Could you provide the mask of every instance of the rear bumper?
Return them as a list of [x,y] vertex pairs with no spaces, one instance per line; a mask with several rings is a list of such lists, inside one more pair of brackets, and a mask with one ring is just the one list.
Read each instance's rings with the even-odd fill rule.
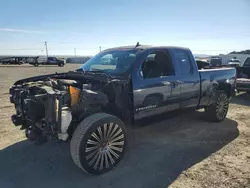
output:
[[250,79],[246,78],[238,78],[237,80],[236,87],[238,91],[245,91],[249,92],[250,90]]
[[238,92],[243,91],[248,91],[249,93],[250,89],[250,88],[238,87],[237,86],[237,90]]
[[237,86],[236,87],[238,91],[250,91],[250,82],[248,83],[237,83]]

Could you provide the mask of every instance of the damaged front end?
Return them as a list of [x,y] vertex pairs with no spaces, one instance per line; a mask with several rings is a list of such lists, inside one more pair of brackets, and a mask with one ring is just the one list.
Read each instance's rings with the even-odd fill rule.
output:
[[45,141],[48,137],[53,138],[58,138],[64,140],[68,138],[66,126],[67,128],[71,122],[72,118],[70,106],[70,95],[68,87],[60,83],[56,80],[47,80],[45,81],[29,82],[22,84],[14,85],[10,90],[10,101],[15,104],[16,114],[12,116],[12,122],[17,126],[21,126],[21,129],[26,129],[26,135],[29,140],[34,141],[41,142]]
[[108,102],[108,98],[100,88],[102,88],[107,85],[107,82],[94,82],[92,83],[86,79],[82,79],[82,76],[75,79],[67,75],[60,75],[56,74],[48,77],[34,77],[34,79],[27,79],[16,82],[10,89],[10,100],[15,106],[16,112],[12,117],[13,124],[17,126],[21,126],[21,129],[26,129],[26,135],[29,140],[41,143],[49,139],[54,139],[67,140],[74,130],[75,123],[78,124],[83,119],[89,115],[103,110]]

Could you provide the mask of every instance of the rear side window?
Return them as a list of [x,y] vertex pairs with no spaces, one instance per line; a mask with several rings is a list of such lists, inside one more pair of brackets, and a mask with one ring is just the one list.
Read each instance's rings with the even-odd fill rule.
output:
[[159,78],[163,76],[168,76],[175,75],[174,67],[173,66],[170,56],[168,52],[164,50],[158,50],[152,52],[147,56],[142,65],[142,72],[144,79],[157,78]]
[[186,51],[182,50],[175,50],[175,56],[174,54],[177,64],[178,62],[179,72],[180,70],[180,75],[188,75],[192,73],[192,65],[189,57]]

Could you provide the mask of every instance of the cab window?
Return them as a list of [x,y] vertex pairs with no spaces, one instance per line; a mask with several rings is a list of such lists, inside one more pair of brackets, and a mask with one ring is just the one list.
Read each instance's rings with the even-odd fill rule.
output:
[[157,78],[165,76],[168,76],[175,75],[174,67],[169,54],[167,51],[162,50],[158,50],[158,51],[151,52],[145,59],[142,65],[142,74],[144,79]]
[[177,49],[179,50],[175,50],[174,55],[175,58],[179,68],[180,75],[189,75],[192,73],[193,67],[192,69],[192,64],[188,55],[186,51],[185,50],[181,50]]

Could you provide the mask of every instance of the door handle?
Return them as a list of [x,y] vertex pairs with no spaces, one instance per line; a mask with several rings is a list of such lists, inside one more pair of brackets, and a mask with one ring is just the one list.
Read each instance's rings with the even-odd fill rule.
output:
[[178,86],[178,85],[183,83],[183,81],[179,80],[170,82],[166,81],[162,82],[164,86],[170,86],[174,87]]
[[170,84],[170,82],[166,81],[165,82],[161,82],[166,86],[169,86]]
[[181,80],[177,80],[176,83],[178,84],[182,84],[185,83]]
[[175,80],[177,81],[173,81],[172,84],[173,87],[177,87],[179,85],[183,83],[183,81],[179,80]]

